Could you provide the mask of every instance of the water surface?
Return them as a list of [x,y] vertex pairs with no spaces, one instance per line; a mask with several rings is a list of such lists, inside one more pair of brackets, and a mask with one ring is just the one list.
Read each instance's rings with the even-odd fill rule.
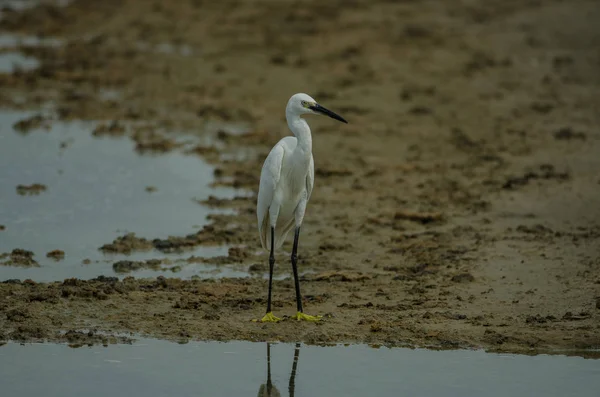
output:
[[[183,254],[167,255],[158,251],[138,252],[130,256],[118,255],[104,255],[98,248],[129,232],[151,239],[187,235],[196,231],[206,224],[208,215],[217,211],[197,203],[194,199],[202,200],[211,195],[224,198],[248,193],[240,190],[208,187],[214,178],[212,167],[197,157],[174,153],[155,155],[137,155],[134,149],[134,143],[127,138],[93,137],[91,132],[96,124],[89,122],[50,122],[47,130],[43,125],[24,134],[14,131],[13,124],[33,116],[37,112],[5,111],[0,112],[0,224],[6,227],[0,233],[0,253],[19,248],[33,251],[40,268],[0,267],[0,280],[30,278],[37,281],[62,280],[69,277],[89,278],[101,275],[113,275],[112,263],[119,260],[171,259],[186,258],[192,255],[204,257],[226,255],[228,247],[201,247]],[[181,266],[177,277],[214,276],[215,266],[194,264]],[[17,185],[31,185],[36,183],[44,185],[46,190],[34,195],[18,195]],[[46,257],[46,253],[56,249],[65,251],[65,258],[59,262]],[[139,277],[163,274],[173,276],[172,271],[160,272],[143,270],[130,274]],[[247,273],[224,268],[220,275],[239,276]],[[93,263],[83,264],[87,258]]]
[[39,65],[39,61],[35,58],[26,56],[18,52],[9,51],[0,53],[0,73],[7,74],[12,74],[16,69],[25,70],[31,70],[37,68]]
[[[171,342],[143,339],[133,344],[87,347],[75,349],[55,344],[8,344],[0,348],[0,371],[2,378],[2,395],[11,397],[46,396],[99,396],[123,395],[152,397],[165,396],[267,396],[266,391],[271,390],[271,396],[315,397],[320,396],[442,396],[446,397],[491,396],[597,396],[600,389],[600,361],[578,357],[538,355],[532,356],[490,354],[480,351],[433,351],[420,349],[386,348],[375,349],[364,345],[325,347],[285,344],[270,344],[270,366],[267,365],[267,344],[246,342],[218,343],[214,342],[178,344]],[[268,388],[269,369],[271,384]]]

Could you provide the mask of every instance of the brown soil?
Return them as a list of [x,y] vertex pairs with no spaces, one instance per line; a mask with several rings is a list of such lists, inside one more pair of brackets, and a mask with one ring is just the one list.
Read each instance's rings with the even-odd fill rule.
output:
[[57,249],[58,250],[53,250],[47,253],[46,256],[46,257],[51,258],[57,261],[64,259],[65,255],[65,252]]
[[39,267],[39,264],[33,259],[34,253],[30,251],[16,248],[9,253],[0,254],[0,265],[8,266],[31,267]]
[[[111,279],[79,280],[42,284],[12,281],[0,284],[0,337],[21,340],[69,340],[61,331],[93,330],[90,343],[99,342],[95,332],[131,332],[172,339],[272,339],[320,343],[359,342],[450,348],[466,346],[516,352],[587,349],[600,346],[600,112],[600,27],[600,4],[596,1],[441,0],[392,2],[383,0],[225,1],[154,2],[81,0],[62,8],[43,6],[21,12],[6,11],[0,30],[64,37],[69,43],[59,48],[28,47],[21,50],[41,61],[39,70],[0,76],[0,104],[22,108],[55,101],[59,117],[103,120],[95,135],[129,135],[141,152],[180,150],[215,164],[215,184],[257,190],[262,161],[276,141],[287,134],[283,107],[292,93],[305,92],[349,120],[348,126],[325,118],[311,117],[317,178],[300,240],[300,266],[309,273],[301,282],[307,313],[327,314],[322,324],[302,323],[259,324],[249,321],[264,314],[267,282],[257,279],[206,281]],[[229,200],[209,199],[201,204],[238,209],[238,215],[213,215],[208,226],[192,235],[158,239],[128,235],[103,247],[105,251],[122,252],[155,248],[167,252],[209,244],[232,244],[228,260],[263,272],[266,261],[255,230],[254,197]],[[175,138],[205,138],[206,121],[244,122],[252,127],[247,135],[215,131],[211,141],[185,149]],[[275,315],[294,314],[292,280],[274,282]],[[289,241],[278,257],[277,267],[288,268]],[[106,100],[99,93],[106,88],[120,93]],[[174,52],[153,50],[163,43],[173,44]],[[25,103],[14,103],[12,93],[26,94]],[[37,117],[23,124],[23,129],[45,121]]]
[[47,190],[46,186],[41,184],[35,183],[36,184],[28,185],[18,185],[16,188],[17,193],[20,195],[38,195],[43,192]]

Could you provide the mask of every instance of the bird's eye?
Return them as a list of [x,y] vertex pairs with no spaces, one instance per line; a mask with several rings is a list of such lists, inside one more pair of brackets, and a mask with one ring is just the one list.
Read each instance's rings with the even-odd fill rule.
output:
[[304,107],[308,107],[308,103],[305,101],[301,101],[301,105]]

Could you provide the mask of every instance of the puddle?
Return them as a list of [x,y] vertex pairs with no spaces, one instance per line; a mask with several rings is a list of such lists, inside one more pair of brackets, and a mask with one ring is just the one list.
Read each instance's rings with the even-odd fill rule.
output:
[[[40,267],[26,268],[0,265],[0,279],[32,279],[36,281],[62,280],[69,277],[92,278],[101,275],[115,275],[111,263],[121,260],[174,259],[193,256],[208,257],[227,254],[227,247],[201,247],[183,254],[165,254],[158,251],[138,252],[131,255],[105,255],[97,248],[130,231],[141,237],[154,238],[165,238],[170,235],[181,236],[195,232],[205,224],[207,215],[218,211],[198,204],[194,199],[205,199],[212,195],[222,198],[248,194],[244,191],[227,188],[208,188],[213,179],[213,168],[197,157],[173,153],[140,156],[134,152],[134,143],[127,138],[96,138],[91,135],[94,125],[90,122],[52,122],[49,130],[41,127],[24,134],[15,132],[12,126],[17,122],[38,114],[38,112],[2,111],[0,115],[0,224],[6,228],[0,231],[0,254],[18,248],[33,251]],[[201,264],[174,264],[180,266],[176,277],[207,276],[214,277],[215,267]],[[171,270],[157,271],[147,269],[118,275],[149,276],[174,276]],[[65,251],[65,259],[58,261],[46,257],[46,253],[57,249]],[[221,267],[221,276],[239,276],[248,274]],[[44,185],[45,189],[25,189],[17,190],[18,185],[30,186],[36,184]],[[85,259],[91,260],[91,264],[82,264]]]
[[56,38],[47,38],[32,36],[27,36],[15,34],[0,34],[0,48],[17,48],[21,46],[40,46],[55,47],[59,47],[63,45],[63,40]]
[[52,5],[59,7],[63,7],[69,4],[73,0],[0,0],[0,20],[4,18],[6,11],[12,12],[13,11],[19,12],[24,11],[28,9],[33,8],[41,4]]
[[[39,0],[0,0],[0,10],[5,8],[14,11],[22,11],[27,9],[32,8],[38,4],[39,4]],[[0,17],[2,17],[2,12],[0,11]]]
[[580,396],[596,396],[600,386],[600,361],[578,357],[538,355],[530,356],[490,354],[479,351],[433,351],[420,349],[386,348],[377,349],[362,345],[323,347],[301,345],[240,342],[221,343],[213,342],[180,344],[163,341],[142,339],[130,345],[97,346],[74,349],[64,345],[10,343],[0,348],[0,370],[3,376],[2,393],[8,396],[71,396],[142,395],[147,397],[184,395],[213,396],[375,396]]
[[18,70],[33,70],[39,66],[39,61],[34,58],[25,56],[17,52],[5,52],[0,54],[0,73],[10,74]]
[[35,7],[42,4],[49,5],[53,5],[59,7],[63,7],[68,5],[72,0],[0,0],[0,9],[5,8],[15,11],[23,11],[27,9]]

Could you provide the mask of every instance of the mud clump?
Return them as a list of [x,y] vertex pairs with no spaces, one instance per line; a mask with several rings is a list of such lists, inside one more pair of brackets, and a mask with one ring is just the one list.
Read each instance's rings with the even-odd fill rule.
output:
[[9,334],[9,338],[13,340],[26,342],[38,341],[42,341],[48,337],[48,333],[43,327],[27,324],[23,324],[25,325],[20,325],[13,331]]
[[553,315],[542,316],[538,314],[536,315],[531,315],[526,317],[526,323],[531,324],[544,324],[548,322],[557,321],[556,317],[552,316]]
[[56,249],[51,251],[46,254],[46,257],[51,258],[57,261],[64,259],[65,255],[65,252],[61,250]]
[[119,261],[113,264],[113,270],[117,273],[128,273],[142,269],[160,270],[162,261],[157,259],[152,259],[144,261],[129,261],[127,260]]
[[[263,273],[268,271],[268,269],[267,265],[259,263],[254,263],[248,267],[248,272],[251,273]],[[599,304],[600,304],[600,299],[598,300]]]
[[38,262],[33,259],[34,253],[30,251],[22,249],[15,249],[9,253],[5,253],[0,255],[0,265],[8,266],[29,267],[39,267]]
[[109,244],[106,244],[100,247],[101,251],[112,253],[130,253],[133,251],[145,250],[149,250],[153,248],[153,244],[148,239],[136,237],[135,233],[129,233],[125,235],[120,237],[119,237]]
[[17,185],[16,190],[17,194],[24,196],[27,195],[38,195],[47,190],[47,188],[44,184],[35,183],[31,185]]
[[537,224],[532,226],[522,225],[517,226],[516,230],[523,233],[530,234],[546,235],[547,234],[554,234],[553,230],[545,226],[540,224]]
[[75,279],[68,279],[56,286],[56,289],[60,297],[64,299],[75,300],[82,299],[90,301],[104,301],[109,299],[113,294],[126,294],[138,288],[132,287],[129,283],[120,281],[115,277],[107,277],[102,276],[86,281]]
[[27,119],[21,120],[17,122],[13,125],[13,129],[21,133],[25,134],[29,133],[32,129],[38,129],[42,127],[48,127],[47,120],[44,116],[38,114]]
[[444,216],[438,212],[427,212],[423,213],[419,212],[403,211],[399,211],[394,215],[394,219],[399,220],[407,220],[415,222],[419,222],[423,224],[426,224],[442,220]]
[[[156,239],[152,240],[153,247],[158,250],[166,253],[173,252],[179,252],[200,245],[219,245],[242,244],[248,241],[248,225],[232,227],[226,220],[216,216],[211,216],[215,223],[204,226],[203,229],[196,233],[181,237],[172,236],[166,239]],[[234,250],[229,253],[233,257],[240,258],[240,255],[244,255],[240,250]]]
[[456,283],[467,283],[475,281],[475,280],[474,276],[469,273],[462,273],[456,275],[451,278],[452,281]]
[[511,177],[506,180],[502,187],[504,189],[514,189],[528,184],[534,180],[553,180],[564,181],[570,179],[570,174],[567,172],[560,172],[556,171],[554,166],[549,164],[543,164],[538,167],[535,170],[529,171],[520,176]]
[[577,132],[572,129],[573,128],[568,127],[564,127],[554,132],[553,135],[556,140],[586,140],[586,134],[582,132]]
[[182,146],[182,144],[172,139],[170,139],[154,131],[145,132],[137,131],[133,134],[133,138],[136,143],[135,150],[139,153],[166,153]]
[[107,124],[106,123],[100,124],[93,130],[92,135],[97,137],[104,136],[108,136],[117,137],[125,135],[125,127],[115,120]]
[[68,343],[70,348],[77,348],[87,346],[92,346],[100,344],[107,347],[110,344],[122,343],[123,344],[130,344],[134,341],[132,338],[121,336],[115,336],[96,333],[94,330],[86,331],[70,330],[65,333],[60,335],[60,338]]
[[563,316],[562,319],[568,321],[579,321],[591,318],[591,314],[587,312],[581,312],[577,314],[575,314],[569,311],[570,312],[566,312]]
[[6,230],[6,227],[4,225],[0,225],[0,231],[2,231]]
[[[207,225],[201,230],[195,233],[184,236],[171,236],[165,239],[161,239],[157,238],[152,240],[138,237],[133,233],[122,236],[116,239],[111,243],[100,246],[101,251],[113,253],[130,253],[134,251],[143,251],[153,249],[166,253],[181,252],[195,247],[199,245],[214,245],[239,244],[244,242],[243,236],[234,229],[227,226],[227,222],[220,220],[218,216],[214,216],[215,223],[211,225]],[[235,249],[229,253],[236,258],[241,258],[244,254],[240,251]]]

